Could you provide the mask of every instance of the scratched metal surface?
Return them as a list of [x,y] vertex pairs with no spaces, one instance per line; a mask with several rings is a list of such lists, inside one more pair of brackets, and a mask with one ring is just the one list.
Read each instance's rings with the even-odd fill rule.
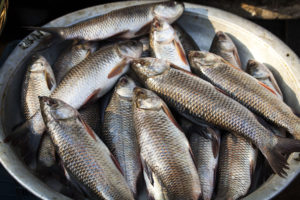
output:
[[[186,4],[186,10],[182,18],[178,21],[194,39],[202,50],[208,50],[215,32],[219,30],[229,33],[236,44],[239,51],[243,67],[249,58],[254,58],[259,61],[268,64],[278,80],[284,95],[285,100],[295,111],[300,112],[300,65],[299,58],[286,45],[273,35],[264,29],[246,20],[226,12],[213,8],[191,4]],[[16,153],[16,149],[11,148],[11,146],[3,143],[3,139],[15,125],[22,121],[20,109],[20,90],[27,60],[37,46],[41,44],[42,38],[46,36],[40,32],[33,32],[21,42],[8,58],[4,64],[0,72],[0,159],[1,163],[14,178],[26,188],[41,199],[68,199],[68,198],[56,192],[31,173],[19,158]],[[277,176],[273,176],[264,184],[258,189],[244,199],[269,199],[285,188],[296,176],[300,171],[300,164],[291,157],[289,158],[290,168],[288,177],[284,179]],[[62,26],[69,25],[94,16],[103,14],[112,10],[128,6],[144,3],[148,1],[131,1],[101,5],[78,11],[59,18],[46,25],[47,26]],[[42,53],[53,62],[54,62],[63,45],[63,44],[52,48]],[[144,193],[139,199],[145,199]]]

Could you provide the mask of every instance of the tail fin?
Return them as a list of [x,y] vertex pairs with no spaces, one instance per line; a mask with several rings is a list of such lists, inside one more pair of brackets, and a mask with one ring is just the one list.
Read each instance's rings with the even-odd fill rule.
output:
[[27,27],[23,27],[29,30],[37,30],[47,32],[49,33],[57,36],[63,38],[64,32],[65,27],[41,27],[29,26],[25,26]]
[[278,141],[276,145],[263,151],[262,152],[266,157],[271,167],[275,173],[282,177],[287,176],[287,174],[284,169],[289,169],[287,161],[288,156],[292,153],[295,152],[300,152],[300,141],[292,139],[286,138],[277,137]]

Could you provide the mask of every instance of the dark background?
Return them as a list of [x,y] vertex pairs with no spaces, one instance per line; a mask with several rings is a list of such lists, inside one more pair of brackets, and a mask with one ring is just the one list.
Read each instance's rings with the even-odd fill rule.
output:
[[[77,1],[49,0],[42,0],[38,1],[34,0],[26,0],[20,1],[14,0],[10,0],[6,25],[0,38],[0,52],[3,57],[2,51],[6,48],[6,53],[8,50],[8,43],[11,47],[17,40],[21,40],[31,32],[23,28],[25,26],[40,26],[56,18],[73,11],[96,5],[116,1],[98,0],[84,0],[76,2]],[[270,20],[248,18],[252,21],[262,26],[277,36],[289,46],[299,57],[300,53],[300,19]],[[0,164],[0,200],[17,200],[38,199],[21,186],[6,172],[4,168]],[[298,176],[289,186],[274,199],[279,200],[287,200],[285,199],[293,200],[300,199],[300,176]],[[215,3],[216,1],[212,4],[207,1],[198,1],[188,0],[188,2],[198,3],[206,5],[212,5],[223,8],[224,5]],[[269,3],[265,0],[256,0],[260,3]],[[274,7],[273,3],[280,2],[281,1],[270,1]],[[224,0],[220,2],[224,3]]]

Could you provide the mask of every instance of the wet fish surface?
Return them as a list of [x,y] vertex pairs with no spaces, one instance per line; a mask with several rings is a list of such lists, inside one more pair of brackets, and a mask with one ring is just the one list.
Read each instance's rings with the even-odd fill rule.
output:
[[163,20],[154,19],[154,20],[151,27],[150,36],[150,45],[153,56],[160,59],[164,59],[184,69],[184,70],[191,71],[190,68],[188,61],[186,57],[184,49],[173,27]]
[[78,64],[83,60],[90,54],[95,52],[96,51],[98,46],[97,43],[87,42],[83,44],[80,43],[76,44],[72,44],[66,47],[56,61],[53,68],[57,83],[60,83],[63,78],[71,68],[72,68]]
[[106,109],[104,116],[104,120],[102,132],[102,136],[103,140],[108,147],[119,163],[122,170],[125,178],[129,186],[135,195],[137,194],[137,181],[140,176],[141,172],[141,163],[139,157],[139,152],[136,135],[133,124],[133,113],[132,104],[133,90],[136,86],[134,82],[131,78],[125,76],[121,77],[116,86],[112,97]]
[[197,200],[201,193],[199,178],[192,158],[189,143],[183,132],[179,130],[173,117],[165,103],[154,93],[148,90],[140,88],[135,88],[133,100],[134,125],[137,135],[137,136],[143,168],[144,177],[150,197],[154,199],[190,199]]
[[174,1],[166,1],[168,2],[152,3],[140,5],[123,8],[116,10],[110,12],[103,15],[92,18],[88,20],[77,23],[68,27],[31,27],[34,29],[45,31],[57,35],[64,40],[75,39],[88,41],[97,40],[103,40],[110,37],[115,36],[122,38],[128,39],[140,36],[145,34],[149,32],[150,28],[150,24],[154,18],[163,19],[170,23],[174,22],[178,18],[180,17],[183,12],[184,8],[184,4]]
[[233,65],[241,69],[242,69],[242,67],[241,63],[237,49],[235,45],[229,36],[225,33],[221,31],[218,31],[215,35],[213,40],[209,51],[215,54],[220,56],[227,61]]
[[293,135],[296,139],[300,139],[300,118],[293,113],[292,109],[274,94],[267,90],[268,87],[258,81],[248,74],[235,68],[215,54],[204,52],[196,52],[190,52],[190,60],[193,71],[206,80],[207,80],[233,98],[257,114],[263,117],[270,122],[280,127],[284,128]]
[[268,161],[275,172],[280,175],[286,175],[284,169],[288,166],[286,159],[282,154],[288,155],[293,152],[298,152],[300,149],[300,141],[286,138],[277,137],[259,123],[253,113],[239,103],[218,91],[213,85],[175,66],[170,67],[170,64],[163,60],[152,58],[142,58],[134,61],[132,67],[146,87],[154,91],[165,100],[168,104],[184,116],[196,123],[203,124],[203,121],[229,131],[240,135],[248,139],[259,148]]
[[249,189],[251,184],[251,180],[256,164],[257,154],[257,150],[252,146],[251,142],[242,137],[232,134],[226,133],[222,138],[220,153],[219,165],[219,169],[218,190],[216,200],[220,200],[227,199],[234,200],[246,195]]
[[82,119],[92,128],[94,132],[98,135],[100,134],[101,126],[101,120],[100,115],[101,105],[99,101],[99,99],[97,102],[90,104],[92,105],[87,105],[87,106],[80,109],[78,111],[80,114]]
[[103,142],[99,139],[93,131],[81,118],[77,110],[60,100],[47,97],[40,97],[42,115],[49,133],[64,167],[68,177],[74,184],[78,184],[80,188],[88,194],[92,199],[134,199],[132,194],[124,178],[119,170],[116,166],[112,156],[110,152]]

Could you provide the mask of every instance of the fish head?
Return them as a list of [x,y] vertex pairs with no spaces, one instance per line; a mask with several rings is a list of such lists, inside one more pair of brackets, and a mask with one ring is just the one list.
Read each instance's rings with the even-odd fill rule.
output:
[[39,73],[44,73],[50,65],[44,56],[40,55],[34,55],[33,58],[33,63],[34,64],[30,65],[30,72]]
[[155,18],[152,24],[151,29],[151,35],[153,40],[159,43],[162,43],[167,41],[171,41],[174,39],[175,33],[174,29],[164,20],[160,20],[156,18]]
[[135,82],[129,77],[128,76],[124,76],[120,78],[116,86],[116,93],[120,96],[126,98],[132,98],[133,96],[133,91],[136,86]]
[[196,68],[201,71],[201,69],[211,68],[217,66],[214,64],[218,63],[223,62],[223,59],[219,56],[215,54],[209,52],[201,51],[190,51],[188,56],[191,63],[191,66],[194,68]]
[[269,72],[267,71],[269,70],[266,70],[264,65],[254,60],[248,60],[246,71],[248,73],[254,77],[257,78],[266,78],[270,76]]
[[78,118],[78,114],[77,110],[72,107],[64,102],[58,99],[56,99],[44,96],[40,96],[39,98],[42,114],[46,116],[45,118],[48,119],[53,119],[58,121],[61,120],[65,120]]
[[235,48],[234,44],[231,39],[228,35],[221,31],[218,31],[215,35],[214,40],[213,38],[213,43],[215,43],[217,49],[218,48],[220,50],[229,51],[233,51],[234,47]]
[[133,60],[131,67],[133,67],[132,68],[138,76],[140,80],[144,82],[145,81],[149,78],[155,76],[162,74],[162,73],[170,68],[170,67],[168,62],[164,60],[155,58],[149,58],[142,58]]
[[174,1],[170,1],[166,2],[160,3],[154,6],[154,13],[155,17],[159,19],[163,19],[167,21],[168,23],[172,23],[179,18],[182,14],[184,10],[184,4],[180,2]]
[[134,89],[133,102],[135,107],[139,109],[146,110],[154,110],[152,111],[160,110],[162,107],[162,100],[153,92],[143,88],[137,87]]
[[125,57],[134,58],[139,58],[141,56],[143,49],[143,44],[141,42],[134,40],[130,40],[122,42],[119,43],[117,48],[118,48],[120,54]]

